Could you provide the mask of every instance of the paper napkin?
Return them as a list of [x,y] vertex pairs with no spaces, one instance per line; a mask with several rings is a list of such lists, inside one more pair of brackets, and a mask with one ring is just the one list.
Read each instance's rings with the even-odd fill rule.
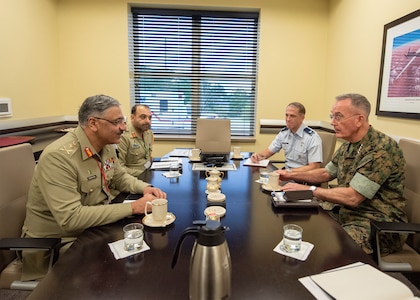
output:
[[296,252],[286,252],[283,248],[283,240],[279,241],[281,242],[272,250],[283,255],[287,256],[303,261],[305,261],[314,247],[314,245],[308,242],[306,242],[302,241],[300,250]]
[[150,248],[146,243],[144,240],[141,248],[136,250],[128,251],[124,249],[124,240],[122,239],[108,244],[111,250],[114,255],[115,259],[120,259],[139,253],[149,250]]

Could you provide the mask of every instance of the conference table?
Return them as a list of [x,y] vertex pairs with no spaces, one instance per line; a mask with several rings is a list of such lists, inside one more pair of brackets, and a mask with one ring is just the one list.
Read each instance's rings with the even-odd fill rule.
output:
[[[225,233],[231,257],[232,269],[231,299],[315,299],[312,295],[297,279],[359,261],[376,266],[374,261],[368,256],[361,249],[329,215],[320,208],[274,208],[270,191],[265,191],[256,181],[259,177],[259,167],[243,166],[244,160],[230,160],[237,170],[225,171],[221,186],[222,193],[226,195],[226,203],[217,203],[226,207],[226,214],[221,220],[221,224],[229,228]],[[206,172],[193,170],[193,163],[182,157],[182,176],[175,179],[162,176],[163,171],[147,170],[141,178],[166,191],[168,202],[168,211],[175,215],[175,221],[167,227],[145,227],[144,241],[150,246],[150,250],[122,259],[116,259],[110,249],[108,244],[123,238],[122,228],[125,224],[142,221],[145,215],[138,215],[110,224],[88,229],[79,237],[65,254],[61,256],[52,269],[27,299],[189,299],[189,262],[195,237],[187,237],[182,247],[177,265],[171,269],[173,253],[178,240],[185,228],[192,226],[193,221],[206,219],[203,212],[208,205],[206,191]],[[294,223],[303,227],[303,240],[315,245],[305,262],[272,251],[282,239],[283,224]],[[120,194],[114,201],[118,202],[123,200],[127,194]],[[274,165],[269,165],[270,169],[275,169]],[[245,158],[250,154],[244,153]]]

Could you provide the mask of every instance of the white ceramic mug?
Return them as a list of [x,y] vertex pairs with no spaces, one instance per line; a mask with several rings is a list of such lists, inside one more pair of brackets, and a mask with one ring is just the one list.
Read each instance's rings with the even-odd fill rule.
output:
[[275,189],[279,187],[279,173],[278,173],[274,171],[274,172],[269,173],[268,184],[271,188]]
[[[145,211],[145,215],[147,216],[151,215],[151,216],[155,222],[162,222],[166,220],[168,203],[167,199],[154,199],[154,200],[150,202],[151,201],[146,202]],[[152,213],[148,215],[147,209],[148,205],[151,205],[152,209]]]
[[200,156],[201,150],[196,148],[195,148],[191,150],[191,157],[195,158],[199,158]]
[[236,146],[234,147],[233,148],[233,157],[234,157],[236,158],[241,157],[241,151],[240,147]]

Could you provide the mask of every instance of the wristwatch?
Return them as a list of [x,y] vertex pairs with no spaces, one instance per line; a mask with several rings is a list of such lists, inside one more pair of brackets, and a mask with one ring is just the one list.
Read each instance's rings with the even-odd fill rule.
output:
[[318,188],[315,186],[310,186],[309,190],[313,191],[312,192],[316,190]]

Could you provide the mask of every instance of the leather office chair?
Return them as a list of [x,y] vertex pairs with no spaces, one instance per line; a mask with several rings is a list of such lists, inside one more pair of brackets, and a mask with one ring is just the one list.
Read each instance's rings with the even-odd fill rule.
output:
[[35,167],[35,162],[31,144],[26,143],[18,145],[0,148],[0,165],[2,170],[0,173],[0,272],[0,288],[21,289],[30,290],[34,288],[38,282],[20,282],[20,278],[22,269],[22,265],[17,256],[16,250],[31,249],[52,250],[53,252],[50,265],[57,259],[61,240],[56,238],[39,239],[25,238],[20,238],[23,223],[25,218],[26,210],[26,204],[28,196],[28,191]]
[[[322,131],[317,131],[322,141],[323,162],[321,163],[321,167],[325,167],[326,164],[331,160],[335,150],[337,137],[336,137],[335,133],[333,133]],[[321,183],[321,187],[324,188],[328,188],[329,186],[328,182],[324,182],[326,183]]]
[[[399,145],[403,152],[406,162],[404,188],[404,193],[407,200],[407,206],[405,210],[407,214],[409,223],[392,223],[371,221],[371,232],[372,244],[375,248],[374,257],[378,263],[379,267],[384,271],[420,271],[420,256],[418,252],[420,249],[420,236],[414,233],[420,233],[420,161],[419,157],[420,149],[420,142],[406,139],[400,139]],[[409,238],[401,251],[383,257],[379,256],[380,250],[378,235],[382,232],[410,233]]]

